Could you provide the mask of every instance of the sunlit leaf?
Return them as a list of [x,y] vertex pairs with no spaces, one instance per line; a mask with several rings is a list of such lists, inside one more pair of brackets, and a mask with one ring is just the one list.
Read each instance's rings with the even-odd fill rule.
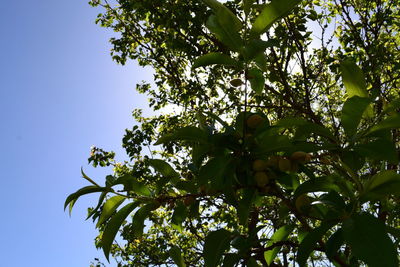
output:
[[140,238],[143,234],[144,225],[144,221],[149,217],[150,212],[158,208],[159,205],[156,203],[148,203],[140,208],[134,215],[132,219],[132,227],[133,233],[135,237]]
[[92,193],[99,192],[105,192],[109,191],[109,189],[104,187],[92,186],[87,186],[80,189],[74,193],[70,194],[65,201],[64,206],[64,211],[69,204],[70,204],[69,209],[70,214],[76,201],[80,196]]
[[302,1],[300,0],[274,0],[264,8],[253,24],[250,32],[254,35],[258,35],[263,33],[267,31],[272,25],[276,21],[286,15],[297,5]]
[[[281,241],[285,241],[292,232],[294,230],[294,226],[290,225],[285,225],[278,229],[271,237],[266,246],[270,246],[277,242]],[[264,253],[264,257],[269,266],[272,263],[279,252],[281,248],[281,246],[277,246],[279,247],[274,247],[273,249],[265,251]]]
[[127,217],[139,204],[138,202],[134,202],[128,204],[122,208],[115,214],[111,217],[110,221],[107,224],[104,230],[101,241],[101,246],[105,255],[108,261],[109,259],[109,255],[111,247],[112,244],[119,229],[124,221]]
[[211,52],[211,53],[201,56],[195,60],[193,64],[193,68],[195,68],[218,64],[230,66],[236,66],[239,64],[236,60],[225,54],[216,52]]
[[117,195],[117,196],[112,197],[106,201],[102,209],[102,211],[99,219],[97,223],[96,227],[98,227],[102,224],[109,218],[111,217],[116,210],[123,202],[126,198],[122,196]]
[[342,76],[343,82],[345,86],[348,97],[350,98],[354,96],[360,96],[358,97],[368,98],[368,93],[366,89],[366,84],[365,77],[362,70],[353,62],[349,60],[346,60],[341,63],[340,68]]
[[250,69],[248,73],[248,77],[251,85],[252,90],[256,93],[254,94],[261,94],[264,88],[265,84],[265,79],[262,72],[258,69],[256,68],[252,68],[254,69]]
[[366,109],[371,102],[369,98],[360,97],[356,95],[346,100],[344,105],[342,109],[341,120],[342,125],[348,137],[352,137],[356,132],[359,124],[361,120],[363,114]]

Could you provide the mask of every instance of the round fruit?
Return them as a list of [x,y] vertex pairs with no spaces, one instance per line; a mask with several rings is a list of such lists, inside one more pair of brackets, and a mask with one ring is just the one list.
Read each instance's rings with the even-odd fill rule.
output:
[[184,198],[184,204],[185,206],[189,206],[193,204],[195,201],[195,197],[193,196],[188,196]]
[[303,164],[309,162],[311,159],[311,154],[302,151],[298,151],[293,153],[292,154],[290,157],[291,160],[296,161]]
[[230,81],[230,84],[234,87],[238,87],[242,85],[243,83],[243,81],[242,80],[237,78],[238,79],[234,79]]
[[278,168],[279,168],[279,159],[282,157],[277,156],[273,155],[275,156],[272,156],[268,159],[267,164],[269,167]]
[[292,167],[291,161],[289,159],[285,158],[280,158],[279,161],[279,168],[282,172],[286,172],[291,171]]
[[268,166],[266,161],[264,160],[258,159],[252,162],[254,163],[252,165],[253,171],[262,171],[266,170]]
[[262,187],[263,187],[268,184],[269,180],[269,179],[268,175],[264,172],[256,172],[254,176],[254,178],[256,182],[257,186]]
[[253,114],[248,118],[246,122],[248,127],[252,129],[254,129],[261,125],[265,120],[265,119],[261,117],[261,116],[257,114]]
[[307,211],[309,208],[311,203],[311,199],[305,194],[301,195],[295,200],[295,205],[297,210],[301,212],[307,212]]

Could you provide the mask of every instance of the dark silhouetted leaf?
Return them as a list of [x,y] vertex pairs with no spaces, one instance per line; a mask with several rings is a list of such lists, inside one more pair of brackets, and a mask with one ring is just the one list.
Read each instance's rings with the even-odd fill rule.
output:
[[300,267],[304,267],[307,266],[306,263],[309,256],[315,248],[317,244],[323,237],[327,232],[327,231],[333,227],[336,223],[330,222],[323,222],[320,226],[314,229],[306,235],[300,244],[297,256],[297,261],[300,266]]
[[174,246],[170,249],[169,253],[171,257],[175,263],[178,267],[185,267],[186,265],[184,261],[182,256],[181,251],[178,246]]
[[218,266],[221,260],[223,253],[229,249],[230,245],[231,238],[231,234],[229,231],[222,229],[215,231],[208,234],[205,240],[204,248],[203,253],[206,267],[214,267]]
[[398,255],[393,243],[386,232],[384,223],[370,214],[357,214],[343,222],[343,233],[346,243],[350,245],[353,254],[358,258],[366,263],[370,267],[390,267],[399,266]]

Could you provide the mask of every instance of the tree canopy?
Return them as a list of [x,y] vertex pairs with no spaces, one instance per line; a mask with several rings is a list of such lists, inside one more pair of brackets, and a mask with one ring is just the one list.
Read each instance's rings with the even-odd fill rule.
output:
[[[154,85],[146,81],[137,85],[137,90],[148,96],[150,108],[163,113],[144,118],[140,109],[132,113],[138,124],[127,130],[122,142],[130,161],[116,162],[114,153],[93,146],[89,160],[94,167],[112,166],[112,172],[100,184],[82,172],[89,185],[68,196],[64,206],[71,210],[79,197],[91,193],[99,194],[99,201],[87,211],[99,230],[95,245],[117,261],[119,266],[347,266],[399,267],[400,215],[400,176],[399,172],[400,108],[400,3],[395,0],[364,1],[360,0],[274,0],[270,1],[238,0],[219,2],[215,0],[154,0],[150,1],[122,0],[110,3],[105,0],[91,0],[91,5],[104,8],[96,22],[119,33],[111,39],[113,59],[122,65],[130,59],[154,69]],[[165,107],[175,107],[174,112],[166,112]]]

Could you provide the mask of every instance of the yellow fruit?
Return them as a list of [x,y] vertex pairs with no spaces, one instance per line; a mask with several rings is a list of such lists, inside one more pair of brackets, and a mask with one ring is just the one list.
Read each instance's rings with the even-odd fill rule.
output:
[[289,159],[285,158],[280,158],[279,161],[279,168],[282,172],[286,172],[291,171],[292,167],[291,161]]
[[292,154],[290,157],[291,160],[296,161],[303,164],[309,162],[311,159],[311,154],[302,151],[298,151],[293,153]]
[[252,162],[254,163],[252,165],[253,171],[262,171],[266,170],[268,166],[266,161],[264,160],[258,159]]
[[269,180],[269,179],[268,175],[264,172],[256,172],[254,176],[254,178],[256,182],[257,186],[262,187],[263,187],[268,184]]
[[265,120],[265,119],[261,117],[261,116],[257,114],[253,114],[248,118],[246,122],[248,127],[252,129],[254,129],[261,125]]
[[295,200],[295,206],[298,211],[303,212],[307,212],[307,211],[310,207],[311,201],[310,197],[309,197],[305,194],[301,195]]
[[243,83],[244,82],[240,79],[234,79],[230,81],[230,84],[234,87],[238,87],[242,85]]
[[184,204],[185,206],[189,206],[193,204],[195,201],[195,197],[193,196],[188,196],[184,198]]

